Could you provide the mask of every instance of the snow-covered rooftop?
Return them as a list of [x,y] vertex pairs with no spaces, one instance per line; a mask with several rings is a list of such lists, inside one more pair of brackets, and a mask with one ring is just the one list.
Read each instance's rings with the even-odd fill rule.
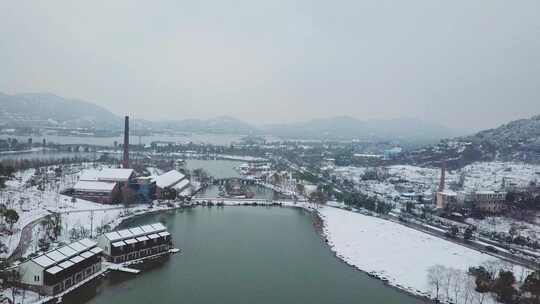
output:
[[185,175],[175,170],[172,170],[155,178],[156,184],[156,186],[163,189],[166,188],[171,187],[178,183],[185,178]]
[[185,179],[181,181],[175,185],[174,186],[173,188],[180,191],[187,187],[190,183],[190,181],[186,179]]
[[[68,268],[81,261],[95,254],[94,250],[97,248],[95,242],[88,239],[83,239],[83,240],[66,245],[48,252],[32,259],[32,261],[44,268],[50,268],[46,270],[53,274],[57,273],[62,270]],[[84,255],[89,252],[93,253],[90,255]],[[85,251],[80,254],[81,250]]]
[[101,192],[112,192],[116,185],[115,183],[96,181],[89,181],[81,180],[75,184],[73,188],[74,190],[79,191]]
[[111,232],[104,235],[108,240],[114,244],[121,241],[127,241],[129,239],[137,238],[143,236],[148,236],[149,234],[153,234],[167,231],[166,228],[162,223],[156,223],[154,224],[146,225],[138,227],[116,231]]
[[133,169],[111,168],[105,168],[101,170],[92,169],[84,171],[80,178],[81,181],[99,181],[120,182],[124,182],[129,180],[133,173]]
[[446,189],[447,190],[442,191],[441,193],[446,196],[457,196],[457,193],[454,191]]

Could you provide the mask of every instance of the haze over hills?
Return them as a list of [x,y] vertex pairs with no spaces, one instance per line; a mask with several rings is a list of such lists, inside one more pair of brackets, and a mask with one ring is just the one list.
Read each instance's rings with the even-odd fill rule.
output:
[[300,139],[357,139],[396,140],[400,139],[415,140],[435,140],[459,135],[456,131],[437,124],[410,118],[405,118],[382,120],[361,120],[348,116],[341,116],[332,118],[311,120],[306,122],[266,126],[265,131],[271,134],[285,138]]
[[[85,128],[101,130],[121,130],[123,126],[123,117],[115,114],[105,108],[92,103],[74,99],[69,99],[46,93],[38,93],[9,95],[0,93],[0,119],[4,126],[19,127],[52,127],[75,128]],[[132,120],[132,130],[154,130],[159,131],[168,130],[190,132],[197,132],[243,134],[248,134],[258,131],[254,127],[237,119],[229,117],[219,117],[207,120],[191,119],[172,121],[152,121],[141,119]]]
[[23,94],[9,95],[0,93],[0,119],[5,124],[13,126],[53,126],[77,128],[89,128],[99,126],[105,128],[111,128],[117,126],[121,123],[121,119],[106,109],[91,103],[74,99],[68,99],[51,94]]
[[535,163],[540,163],[540,114],[527,119],[520,119],[502,125],[496,128],[481,131],[473,135],[442,140],[439,144],[425,147],[417,150],[405,153],[403,157],[416,164],[424,166],[439,166],[443,160],[447,162],[450,167],[461,167],[476,161],[521,161]]
[[[415,119],[406,118],[386,120],[361,120],[347,116],[343,116],[324,119],[316,119],[304,122],[285,124],[277,124],[258,127],[232,117],[223,116],[211,119],[192,119],[157,121],[152,121],[141,119],[133,119],[132,124],[133,130],[195,132],[241,134],[268,134],[289,139],[330,139],[349,140],[353,139],[366,140],[435,140],[460,135],[455,131],[437,124]],[[26,127],[51,127],[101,129],[110,130],[122,130],[122,116],[113,113],[105,108],[92,103],[74,99],[68,99],[51,94],[23,94],[9,95],[0,93],[0,117],[5,126]]]

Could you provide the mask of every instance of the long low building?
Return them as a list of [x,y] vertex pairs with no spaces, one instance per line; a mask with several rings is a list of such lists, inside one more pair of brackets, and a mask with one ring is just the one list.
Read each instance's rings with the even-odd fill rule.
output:
[[185,175],[175,170],[172,170],[155,178],[156,188],[156,198],[166,198],[167,190],[175,189],[175,193],[179,194],[190,187],[190,183],[189,179],[187,179]]
[[112,232],[103,234],[98,237],[98,246],[103,249],[105,258],[109,261],[115,263],[122,263],[166,252],[172,249],[172,241],[171,236],[164,225],[160,223],[146,225]]
[[94,181],[85,181],[81,180],[75,184],[73,188],[73,192],[72,196],[78,198],[99,203],[106,204],[110,204],[115,203],[115,197],[117,197],[120,190],[117,183],[104,182]]
[[89,239],[84,239],[40,255],[20,264],[18,268],[21,284],[42,294],[51,295],[57,294],[75,285],[93,275],[101,270],[102,249],[96,246],[97,243]]

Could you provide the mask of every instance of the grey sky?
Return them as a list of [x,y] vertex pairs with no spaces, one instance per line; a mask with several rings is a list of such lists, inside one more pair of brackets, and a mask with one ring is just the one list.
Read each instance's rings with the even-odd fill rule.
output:
[[418,117],[456,127],[485,128],[510,120],[540,114],[540,1],[469,0],[465,1],[364,1],[250,0],[228,1],[23,1],[0,1],[0,90],[9,93],[32,92],[50,92],[61,96],[84,99],[104,106],[121,115],[128,108],[131,115],[152,119],[207,118],[220,115],[231,115],[254,123],[285,122],[340,115],[351,115],[362,119],[408,117]]

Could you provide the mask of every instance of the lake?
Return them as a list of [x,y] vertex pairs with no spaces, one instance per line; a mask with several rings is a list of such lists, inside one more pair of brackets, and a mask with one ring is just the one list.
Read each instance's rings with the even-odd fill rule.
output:
[[201,168],[205,171],[212,177],[217,179],[237,177],[241,177],[240,176],[239,172],[234,168],[245,162],[240,161],[224,160],[207,160],[191,159],[187,159],[185,165],[186,169],[191,170]]
[[[253,199],[275,200],[280,197],[278,193],[273,190],[263,187],[259,185],[247,185],[247,191],[254,193]],[[194,200],[202,199],[207,198],[219,198],[219,187],[215,185],[211,185],[206,188],[201,190],[195,195]]]
[[[191,142],[197,144],[205,144],[222,145],[227,146],[233,143],[241,141],[242,135],[221,134],[191,133],[187,133],[182,135],[163,135],[137,136],[130,136],[130,144],[149,144],[155,141],[164,142],[181,143],[186,144]],[[31,135],[25,136],[1,134],[0,139],[15,138],[20,142],[27,142],[30,137],[34,143],[40,143],[46,138],[47,143],[66,144],[86,144],[100,146],[114,146],[114,142],[121,143],[123,142],[123,136],[113,137],[94,137],[90,136],[86,137],[76,136],[44,135]]]
[[24,151],[17,153],[0,153],[0,161],[7,160],[13,161],[30,160],[58,160],[66,158],[66,159],[81,158],[92,160],[99,158],[102,153],[76,152],[66,152],[54,150],[44,150],[40,151],[36,151],[28,152]]
[[160,221],[164,223],[172,234],[175,246],[182,249],[182,253],[173,256],[159,264],[146,269],[138,275],[118,273],[112,273],[106,278],[65,298],[65,303],[110,304],[184,303],[197,304],[222,303],[247,304],[294,303],[327,304],[332,303],[403,304],[426,303],[420,300],[393,289],[338,260],[314,230],[314,215],[300,209],[259,207],[200,207],[192,209],[138,218],[125,225],[127,227]]

